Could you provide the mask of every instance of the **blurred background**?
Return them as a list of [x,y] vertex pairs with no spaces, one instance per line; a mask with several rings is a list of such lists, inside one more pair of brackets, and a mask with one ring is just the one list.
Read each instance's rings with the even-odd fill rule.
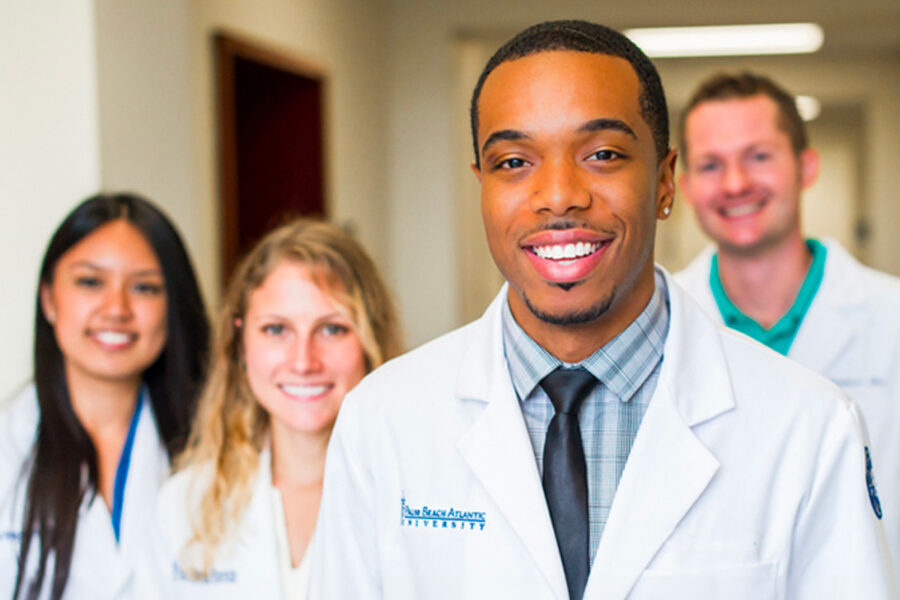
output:
[[[395,294],[410,346],[417,345],[479,315],[502,282],[483,242],[477,183],[468,167],[472,157],[467,111],[471,89],[486,60],[504,40],[526,26],[546,19],[585,18],[618,28],[793,22],[817,22],[824,30],[824,44],[816,53],[791,55],[657,59],[676,128],[678,114],[697,81],[715,71],[749,68],[768,74],[795,93],[815,97],[821,109],[809,123],[812,143],[822,155],[821,176],[804,201],[805,228],[810,235],[835,237],[867,264],[900,275],[900,29],[900,3],[893,0],[838,1],[767,0],[718,2],[527,0],[487,2],[430,0],[3,0],[0,9],[0,264],[4,282],[0,294],[0,399],[8,396],[30,377],[31,337],[39,262],[51,232],[78,201],[101,189],[139,191],[173,216],[190,249],[210,306],[216,307],[226,272],[245,248],[286,212],[327,217],[355,233],[374,256]],[[689,208],[679,201],[672,218],[660,227],[656,259],[672,271],[685,265],[705,244]]]

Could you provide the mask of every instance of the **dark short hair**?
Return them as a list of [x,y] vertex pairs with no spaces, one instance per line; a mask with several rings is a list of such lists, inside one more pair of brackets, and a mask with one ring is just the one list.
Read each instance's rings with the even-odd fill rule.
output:
[[689,114],[699,105],[706,102],[748,98],[761,95],[772,99],[776,106],[778,115],[777,122],[778,127],[788,134],[794,152],[798,155],[808,147],[808,137],[805,124],[797,109],[794,96],[766,76],[747,71],[735,74],[718,73],[701,82],[692,95],[686,107],[681,114],[680,123],[679,143],[685,159],[687,161],[686,124]]
[[641,116],[652,130],[657,156],[660,161],[669,150],[669,129],[668,112],[664,93],[658,72],[652,62],[634,43],[621,33],[602,25],[579,20],[562,20],[545,22],[529,27],[508,41],[490,58],[480,76],[474,89],[470,106],[470,121],[476,166],[480,168],[480,158],[477,138],[479,121],[478,103],[483,85],[490,73],[502,63],[546,51],[577,51],[617,57],[627,60],[635,71],[641,86],[639,100]]

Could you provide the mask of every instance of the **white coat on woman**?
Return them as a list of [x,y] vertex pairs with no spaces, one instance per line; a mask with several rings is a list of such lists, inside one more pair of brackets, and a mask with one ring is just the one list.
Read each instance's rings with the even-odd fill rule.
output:
[[[201,494],[209,484],[212,468],[190,467],[172,477],[160,491],[148,555],[141,562],[138,572],[137,598],[147,600],[160,598],[201,600],[256,599],[284,599],[276,526],[280,526],[273,509],[272,490],[271,455],[268,448],[260,453],[259,464],[252,491],[252,496],[234,538],[225,541],[219,549],[211,572],[205,578],[198,580],[190,578],[182,561],[183,551],[193,532],[191,512],[199,509]],[[305,556],[299,568],[308,570],[308,562]]]
[[[133,593],[134,568],[149,534],[147,515],[151,513],[158,490],[169,474],[169,462],[157,430],[149,398],[145,395],[135,433],[126,484],[120,526],[120,540],[116,541],[109,509],[99,493],[86,496],[80,508],[68,581],[63,596],[65,600],[131,598]],[[16,578],[29,464],[38,424],[39,408],[34,386],[30,386],[0,412],[0,596],[11,597]],[[51,558],[48,562],[41,598],[49,598],[54,563]],[[36,570],[40,539],[35,535],[31,546],[29,575]]]

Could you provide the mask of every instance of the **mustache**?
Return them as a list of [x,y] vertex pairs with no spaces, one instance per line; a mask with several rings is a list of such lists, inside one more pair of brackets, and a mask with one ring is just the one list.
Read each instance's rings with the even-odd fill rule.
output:
[[540,232],[547,231],[559,231],[571,229],[584,229],[606,235],[611,235],[615,232],[594,226],[583,221],[576,220],[569,218],[559,218],[544,222],[528,230],[522,237],[527,237]]

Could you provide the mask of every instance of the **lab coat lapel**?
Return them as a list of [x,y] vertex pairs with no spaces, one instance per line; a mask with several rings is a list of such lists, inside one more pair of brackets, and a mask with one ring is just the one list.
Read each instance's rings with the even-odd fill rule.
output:
[[670,303],[670,323],[659,381],[642,422],[618,487],[607,523],[593,563],[584,598],[624,598],[657,552],[707,487],[720,464],[693,433],[692,427],[730,410],[734,405],[730,380],[716,327],[667,275]]
[[857,333],[850,319],[850,313],[860,307],[865,301],[863,286],[857,275],[859,270],[845,250],[837,244],[829,242],[827,246],[825,273],[820,287],[802,323],[788,356],[827,377],[840,377],[842,373],[832,373],[831,369],[840,357],[845,356],[845,351]]
[[272,494],[271,450],[268,444],[260,454],[256,479],[252,496],[247,515],[242,524],[240,537],[241,549],[241,559],[235,563],[237,568],[254,574],[253,580],[267,583],[268,588],[277,590],[276,598],[283,598],[282,578],[278,553],[278,542],[275,536],[275,529],[278,525],[274,513]]
[[501,321],[501,303],[507,300],[507,289],[506,285],[473,330],[459,374],[456,392],[459,402],[486,402],[483,412],[457,443],[457,447],[469,466],[527,549],[557,598],[567,598],[565,577],[532,448],[518,401],[511,381],[503,351]]

